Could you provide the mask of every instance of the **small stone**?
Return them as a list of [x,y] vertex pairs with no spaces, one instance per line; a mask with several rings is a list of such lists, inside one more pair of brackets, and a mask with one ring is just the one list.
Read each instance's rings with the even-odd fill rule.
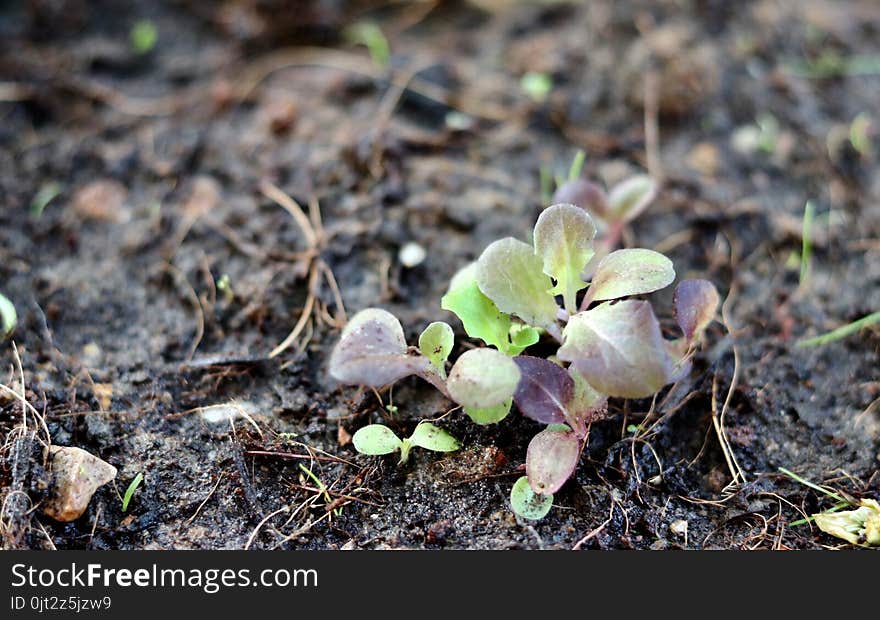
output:
[[52,445],[50,449],[50,467],[52,474],[52,487],[50,493],[50,499],[43,507],[43,513],[60,522],[74,521],[84,513],[92,497],[98,488],[113,480],[117,474],[117,469],[108,463],[80,448]]
[[100,407],[101,411],[109,411],[112,403],[113,387],[113,383],[92,383],[92,392]]
[[209,424],[219,424],[223,423],[228,424],[230,420],[234,420],[243,417],[249,417],[259,411],[253,404],[245,402],[231,402],[229,403],[213,405],[200,409],[200,413],[203,420]]
[[415,242],[408,242],[399,250],[398,258],[401,264],[407,268],[413,268],[421,264],[426,259],[427,253],[424,247]]
[[112,180],[99,180],[90,183],[79,189],[74,196],[72,206],[76,215],[85,220],[95,220],[113,222],[122,222],[129,219],[129,215],[124,208],[128,193],[125,187],[116,181]]
[[688,521],[683,519],[677,520],[670,523],[669,528],[672,533],[681,536],[686,537],[688,530]]
[[714,144],[707,142],[700,142],[690,152],[688,156],[688,163],[690,167],[705,176],[712,177],[717,173],[720,163],[720,157],[718,149]]

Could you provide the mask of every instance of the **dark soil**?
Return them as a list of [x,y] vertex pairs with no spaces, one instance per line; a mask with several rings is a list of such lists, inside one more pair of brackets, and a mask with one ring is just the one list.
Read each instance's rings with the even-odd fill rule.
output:
[[[430,1],[426,3],[240,0],[221,5],[177,0],[136,3],[78,0],[3,2],[0,14],[0,290],[18,306],[17,344],[30,403],[43,414],[53,443],[84,448],[120,468],[116,484],[101,488],[80,520],[63,525],[27,508],[47,499],[40,450],[21,432],[21,403],[0,395],[0,427],[7,438],[2,471],[5,547],[110,549],[253,548],[570,548],[591,532],[583,548],[819,548],[843,542],[791,522],[832,503],[777,472],[781,466],[859,497],[880,495],[880,331],[875,327],[826,346],[799,349],[794,343],[880,310],[880,8],[875,1],[719,1],[544,3]],[[355,453],[348,435],[372,420],[409,432],[420,418],[441,415],[451,404],[414,378],[395,385],[391,416],[372,393],[336,386],[325,369],[341,316],[331,288],[320,278],[314,314],[294,347],[268,359],[302,314],[309,286],[305,238],[292,217],[259,190],[270,181],[304,205],[320,204],[325,243],[318,250],[339,284],[348,314],[375,304],[397,313],[412,340],[430,320],[447,320],[466,343],[459,322],[438,307],[450,276],[500,235],[527,238],[541,207],[539,167],[565,170],[577,147],[588,153],[585,175],[608,184],[649,166],[665,180],[657,201],[625,234],[625,244],[660,249],[672,257],[680,277],[708,277],[726,298],[728,329],[715,323],[687,381],[656,399],[654,431],[636,442],[626,427],[643,421],[651,401],[612,401],[609,419],[593,426],[585,458],[546,519],[532,524],[516,520],[506,500],[537,424],[514,414],[498,426],[476,427],[459,413],[442,422],[467,448],[447,456],[416,451],[407,466]],[[391,43],[393,78],[339,33],[366,17],[377,22]],[[748,482],[734,488],[712,424],[713,385],[718,409],[732,390],[724,426]],[[817,205],[810,278],[799,286],[802,215],[808,198]],[[553,75],[554,87],[545,103],[533,103],[519,85],[528,70]],[[144,55],[133,52],[128,33],[138,19],[153,20],[158,44]],[[212,425],[200,408],[233,402],[250,416]],[[428,249],[426,262],[411,270],[399,264],[398,249],[411,240]],[[0,348],[1,383],[13,387],[20,381],[10,341]],[[850,124],[860,113],[872,120],[867,147],[849,140]],[[119,496],[139,471],[146,477],[124,514]],[[671,327],[671,292],[652,296],[663,325]],[[760,119],[766,128],[760,145],[750,148],[743,137]],[[332,494],[330,503],[298,465],[308,465]],[[645,120],[659,124],[659,149],[655,154]],[[55,185],[58,193],[43,209],[34,197]],[[448,127],[452,111],[466,114],[464,128]],[[228,273],[231,296],[216,288]],[[685,519],[687,536],[669,527]]]

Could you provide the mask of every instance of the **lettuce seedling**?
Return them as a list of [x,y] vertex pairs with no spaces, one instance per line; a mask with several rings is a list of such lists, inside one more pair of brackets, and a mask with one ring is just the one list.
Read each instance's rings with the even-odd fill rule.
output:
[[[495,241],[484,250],[479,259],[456,273],[440,305],[458,316],[467,335],[487,345],[463,352],[446,375],[446,363],[454,345],[452,330],[446,323],[431,323],[420,336],[418,349],[407,347],[401,325],[392,314],[380,309],[367,309],[353,316],[330,357],[330,374],[341,382],[378,388],[412,374],[432,383],[479,425],[503,421],[514,404],[523,415],[547,426],[530,441],[526,458],[526,477],[515,485],[510,503],[519,515],[539,519],[551,508],[553,496],[574,473],[584,447],[590,425],[606,415],[608,397],[647,398],[690,371],[689,361],[703,333],[716,314],[720,299],[714,285],[704,280],[682,280],[674,292],[674,314],[683,336],[672,341],[664,338],[649,301],[636,298],[669,286],[676,277],[671,261],[658,252],[645,249],[600,250],[595,244],[597,227],[587,210],[572,204],[554,204],[541,213],[534,230],[533,245],[510,237]],[[615,187],[608,195],[600,194],[604,216],[617,224],[628,221],[648,205],[655,191],[653,180],[638,177]],[[399,450],[406,456],[409,448],[389,430],[366,427],[355,435],[355,447],[364,453],[383,454]],[[556,344],[555,355],[548,359],[522,354],[546,335],[543,351]]]
[[353,444],[358,452],[370,455],[384,455],[393,453],[399,450],[401,454],[399,464],[407,463],[412,446],[418,447],[432,451],[443,452],[457,451],[460,447],[458,440],[439,427],[427,422],[421,422],[416,428],[410,437],[401,439],[387,426],[376,424],[366,426],[358,430],[352,438]]

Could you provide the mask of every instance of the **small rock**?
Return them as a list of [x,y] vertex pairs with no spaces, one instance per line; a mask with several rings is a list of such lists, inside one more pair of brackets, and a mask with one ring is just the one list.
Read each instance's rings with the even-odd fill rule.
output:
[[80,517],[85,511],[96,490],[116,477],[118,469],[81,448],[52,445],[50,449],[50,464],[52,475],[52,488],[50,492],[50,499],[43,507],[44,514],[60,522],[70,522]]
[[200,413],[203,420],[209,424],[218,424],[223,423],[227,424],[232,420],[243,417],[249,417],[258,412],[257,407],[250,403],[237,401],[228,403],[213,405],[200,409]]
[[125,202],[127,198],[127,189],[115,180],[98,180],[84,186],[77,191],[73,199],[73,209],[77,216],[85,220],[95,220],[113,222],[123,222],[129,218],[129,214],[124,211]]
[[113,383],[92,383],[92,392],[100,407],[101,411],[109,411],[112,403],[113,387]]
[[688,165],[693,169],[705,176],[712,177],[717,173],[720,163],[720,157],[718,149],[714,144],[707,142],[700,142],[690,152],[688,156]]
[[683,519],[682,519],[671,522],[669,526],[670,531],[674,534],[685,537],[687,536],[688,528],[688,521]]
[[413,268],[421,264],[426,259],[427,253],[424,247],[415,242],[409,242],[401,247],[398,256],[400,263],[407,268]]

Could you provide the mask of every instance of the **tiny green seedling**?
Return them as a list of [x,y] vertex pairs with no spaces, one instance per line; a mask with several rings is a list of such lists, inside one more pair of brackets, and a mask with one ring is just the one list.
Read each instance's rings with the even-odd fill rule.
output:
[[345,33],[347,39],[352,43],[358,45],[364,45],[367,49],[373,62],[380,68],[385,68],[389,67],[391,55],[390,46],[387,39],[379,26],[371,22],[360,22],[347,29]]
[[30,205],[30,215],[33,220],[39,220],[47,206],[62,192],[62,187],[58,182],[51,181],[42,185],[32,199]]
[[15,328],[17,323],[17,313],[15,307],[11,301],[0,292],[0,342],[6,339],[11,335]]
[[136,22],[130,32],[130,43],[133,50],[138,54],[146,54],[153,50],[158,40],[158,31],[154,22],[150,20],[144,19]]
[[144,477],[143,473],[138,473],[127,488],[122,499],[122,511],[123,513],[127,512],[131,500],[135,492],[144,480]]
[[380,456],[394,453],[399,450],[401,454],[399,464],[407,463],[412,447],[418,447],[435,452],[452,452],[461,449],[458,441],[444,430],[428,422],[421,422],[409,438],[400,439],[389,427],[379,424],[368,425],[358,430],[351,439],[357,451],[364,454]]
[[[669,286],[676,277],[671,261],[660,253],[645,249],[628,249],[606,252],[593,245],[598,230],[589,212],[573,204],[555,204],[542,211],[533,230],[533,244],[509,237],[490,244],[475,262],[463,268],[453,278],[440,306],[458,316],[467,335],[486,344],[463,352],[446,374],[446,362],[453,348],[452,329],[444,323],[431,323],[420,336],[418,351],[408,346],[400,322],[385,310],[369,308],[353,316],[330,357],[330,374],[341,383],[379,388],[412,374],[424,378],[455,403],[477,424],[494,424],[506,419],[514,404],[523,415],[545,426],[530,442],[526,457],[526,477],[518,482],[510,502],[517,514],[538,519],[550,509],[554,495],[574,473],[587,439],[590,424],[606,415],[608,397],[648,398],[689,372],[691,359],[707,326],[714,320],[720,300],[714,285],[704,280],[683,280],[675,290],[672,309],[683,336],[671,341],[664,338],[649,301],[637,298]],[[604,204],[605,219],[620,227],[645,208],[657,189],[648,177],[636,177],[614,187],[610,193],[590,190]],[[359,430],[354,437],[355,448],[369,454],[387,454],[400,450],[404,462],[412,445],[435,449],[457,449],[458,444],[425,444],[420,436],[422,424],[408,440],[401,440],[387,427],[376,425]],[[524,354],[541,340],[547,358]],[[576,159],[572,176],[579,174],[581,164]]]
[[520,83],[522,89],[531,99],[537,103],[544,103],[553,87],[553,80],[551,76],[545,73],[533,72],[527,72],[522,77]]

